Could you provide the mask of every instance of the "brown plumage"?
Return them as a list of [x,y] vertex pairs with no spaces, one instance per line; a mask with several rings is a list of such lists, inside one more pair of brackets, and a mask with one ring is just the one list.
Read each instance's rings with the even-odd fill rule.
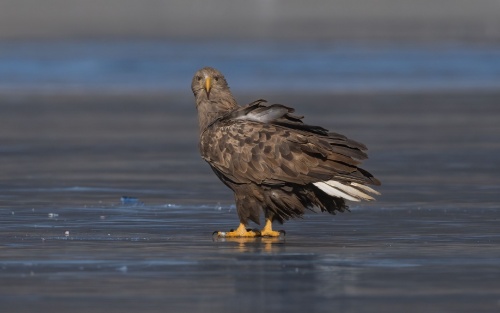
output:
[[215,69],[207,67],[196,72],[192,81],[192,89],[196,99],[200,130],[200,151],[203,159],[207,161],[220,180],[234,191],[240,226],[237,230],[229,233],[219,232],[223,236],[256,236],[261,234],[244,231],[249,220],[259,224],[260,211],[265,213],[266,226],[262,234],[272,236],[277,234],[271,230],[271,221],[283,222],[288,219],[302,216],[307,208],[315,207],[333,214],[337,211],[343,212],[348,208],[344,201],[374,200],[369,194],[379,194],[367,185],[380,185],[379,181],[368,172],[358,167],[360,161],[367,158],[365,145],[320,127],[304,124],[301,117],[292,114],[294,109],[278,104],[268,105],[265,100],[258,100],[242,107],[238,106],[223,75]]

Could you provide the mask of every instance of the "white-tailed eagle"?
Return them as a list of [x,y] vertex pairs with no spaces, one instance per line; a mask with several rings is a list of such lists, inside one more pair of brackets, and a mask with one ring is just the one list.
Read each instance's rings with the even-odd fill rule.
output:
[[[258,100],[244,106],[239,106],[230,91],[226,79],[217,69],[206,67],[195,73],[192,82],[192,90],[195,96],[200,128],[199,146],[202,157],[211,167],[215,173],[224,184],[234,191],[237,211],[240,221],[238,229],[227,232],[216,232],[219,237],[236,237],[279,236],[280,232],[272,230],[272,222],[276,221],[282,223],[291,218],[301,217],[307,208],[315,207],[333,214],[337,211],[343,212],[348,209],[344,201],[374,200],[371,195],[380,194],[368,185],[380,185],[380,181],[367,171],[358,167],[361,161],[367,158],[366,146],[337,133],[333,133],[322,127],[304,124],[301,117],[292,114],[294,109],[278,104],[268,105],[265,100]],[[266,223],[261,231],[247,229],[249,220],[259,224],[260,212],[264,212]]]

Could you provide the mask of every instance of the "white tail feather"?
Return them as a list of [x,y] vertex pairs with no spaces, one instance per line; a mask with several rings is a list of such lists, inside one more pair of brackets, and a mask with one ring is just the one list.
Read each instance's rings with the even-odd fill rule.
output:
[[352,182],[348,185],[342,183],[334,180],[328,180],[330,181],[318,182],[314,183],[314,185],[331,196],[343,198],[352,201],[356,201],[365,200],[369,201],[376,200],[372,197],[364,192],[380,195],[379,192],[367,186],[358,183]]
[[324,182],[327,184],[338,189],[343,191],[348,194],[358,199],[362,199],[365,200],[370,201],[374,200],[374,198],[364,193],[360,190],[355,188],[333,180],[329,180],[331,181]]
[[357,188],[359,188],[376,195],[381,195],[380,192],[377,191],[365,185],[364,185],[358,183],[352,182],[351,185]]
[[325,182],[315,182],[314,185],[331,196],[338,197],[353,201],[360,201],[360,200],[349,195],[345,193],[338,189],[331,186]]

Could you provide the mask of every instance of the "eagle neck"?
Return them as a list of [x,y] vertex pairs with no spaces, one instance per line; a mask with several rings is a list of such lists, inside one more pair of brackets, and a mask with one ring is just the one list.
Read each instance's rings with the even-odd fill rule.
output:
[[199,102],[197,107],[198,111],[198,115],[200,130],[200,136],[206,129],[206,128],[216,120],[224,116],[238,107],[233,97],[227,98],[225,99],[205,99]]

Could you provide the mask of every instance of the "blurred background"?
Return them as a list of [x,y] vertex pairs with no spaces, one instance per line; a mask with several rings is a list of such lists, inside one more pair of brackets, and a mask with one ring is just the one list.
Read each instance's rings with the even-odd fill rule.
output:
[[313,90],[326,92],[352,90],[378,90],[499,88],[499,75],[500,3],[495,0],[466,1],[462,0],[414,1],[409,0],[315,1],[310,2],[270,0],[248,1],[183,1],[149,0],[97,1],[69,0],[23,1],[5,0],[0,2],[0,91],[71,91],[80,90],[111,91],[186,91],[191,76],[197,68],[208,65],[218,67],[229,77],[232,87],[241,93],[247,90]]
[[330,1],[314,0],[306,4],[301,1],[268,0],[246,1],[212,0],[205,1],[155,0],[134,1],[130,0],[115,1],[75,0],[18,1],[5,0],[0,3],[1,14],[0,37],[4,39],[30,39],[149,38],[206,39],[290,39],[343,40],[464,41],[497,41],[500,31],[500,22],[498,18],[499,2],[494,0],[480,0],[472,2],[465,0],[424,0],[420,1],[402,0],[361,0],[357,1],[337,0]]

